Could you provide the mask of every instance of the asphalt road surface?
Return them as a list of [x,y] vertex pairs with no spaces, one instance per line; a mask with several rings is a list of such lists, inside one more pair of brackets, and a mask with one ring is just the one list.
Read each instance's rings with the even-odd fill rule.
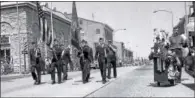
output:
[[169,86],[169,83],[165,83],[160,87],[157,86],[155,82],[154,84],[153,71],[153,66],[146,66],[139,68],[127,73],[123,76],[119,77],[119,78],[108,85],[93,93],[85,97],[194,97],[194,93],[195,89],[194,79],[184,72],[182,76],[182,83],[178,84],[177,84],[174,86]]
[[44,82],[40,85],[33,85],[32,77],[17,79],[5,81],[1,81],[1,96],[4,97],[194,97],[194,92],[195,88],[194,79],[190,76],[184,72],[182,78],[182,83],[178,84],[174,86],[168,86],[168,83],[162,84],[162,87],[158,87],[155,82],[154,84],[153,73],[153,66],[151,65],[146,65],[142,66],[137,66],[123,67],[117,68],[118,76],[115,80],[115,78],[110,79],[106,84],[102,84],[101,81],[101,76],[99,70],[92,70],[91,73],[91,78],[89,83],[85,84],[82,83],[81,78],[81,73],[80,71],[76,72],[70,72],[69,75],[69,80],[61,84],[57,84],[53,85],[51,83],[51,79],[50,75],[44,75],[42,78],[42,82]]

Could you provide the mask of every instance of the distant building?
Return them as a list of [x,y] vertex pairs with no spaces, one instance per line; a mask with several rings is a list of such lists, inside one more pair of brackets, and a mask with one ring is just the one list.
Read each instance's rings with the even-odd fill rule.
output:
[[[38,20],[38,16],[36,4],[33,2],[19,2],[18,5],[18,12],[19,18],[17,15],[17,3],[15,2],[2,2],[1,5],[1,45],[0,50],[1,48],[0,54],[1,52],[0,58],[9,60],[13,67],[15,72],[24,71],[25,66],[27,71],[29,71],[30,70],[29,65],[29,53],[28,53],[31,46],[31,42],[36,40],[36,38],[40,38],[41,35],[39,31]],[[59,12],[54,8],[52,11],[53,15],[53,22],[54,38],[58,39],[61,44],[66,45],[68,45],[67,44],[66,40],[70,40],[69,39],[71,20],[65,17],[63,13]],[[43,9],[46,14],[46,18],[50,29],[51,31],[51,18],[50,14],[51,8],[50,10],[46,4],[43,8]],[[42,55],[44,59],[45,56],[45,47],[43,43],[40,43],[39,46],[41,49]],[[23,54],[22,53],[23,50],[26,50],[28,54],[26,54],[25,59]],[[24,61],[25,62],[27,63],[25,65]],[[19,19],[19,21],[16,20]]]
[[132,63],[133,61],[133,52],[130,50],[125,48],[123,51],[124,51],[124,62],[127,63]]
[[[87,19],[81,18],[79,16],[79,24],[82,29],[81,28],[80,34],[81,40],[84,39],[87,41],[88,41],[89,46],[92,47],[94,53],[95,55],[95,48],[98,42],[99,42],[99,38],[101,37],[105,39],[106,43],[109,40],[113,41],[113,29],[109,26],[106,24],[99,22]],[[67,18],[68,16],[70,20],[72,15],[71,14],[67,14]]]

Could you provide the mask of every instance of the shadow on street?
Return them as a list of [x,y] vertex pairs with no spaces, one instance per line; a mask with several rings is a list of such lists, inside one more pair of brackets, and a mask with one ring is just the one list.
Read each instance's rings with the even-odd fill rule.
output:
[[[174,87],[172,86],[168,83],[161,83],[160,86],[157,85],[157,83],[151,83],[147,86],[155,87],[162,87],[160,88],[167,87]],[[176,83],[175,87],[177,85]]]
[[186,84],[182,83],[183,85],[193,90],[194,92],[195,90],[195,83]]

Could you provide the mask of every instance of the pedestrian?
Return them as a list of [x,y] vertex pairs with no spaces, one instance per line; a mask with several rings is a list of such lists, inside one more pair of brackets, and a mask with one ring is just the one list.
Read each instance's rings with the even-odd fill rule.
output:
[[32,48],[30,50],[30,58],[31,70],[31,74],[35,82],[33,83],[36,85],[41,83],[41,67],[39,63],[39,58],[40,60],[41,54],[39,50],[41,49],[38,49],[36,44],[35,43],[35,42],[30,43],[32,44]]
[[95,56],[95,60],[98,60],[99,64],[100,72],[101,72],[102,82],[104,85],[107,81],[106,80],[106,74],[107,62],[107,58],[106,60],[107,56],[107,50],[108,52],[107,46],[104,42],[104,39],[102,38],[99,39],[99,44],[96,48]]
[[70,46],[68,46],[68,47],[63,49],[61,57],[62,61],[62,63],[63,71],[62,69],[63,75],[63,80],[67,80],[68,76],[68,64],[70,64],[70,66],[74,66],[73,65],[70,55]]
[[169,39],[170,45],[170,49],[174,51],[176,54],[176,55],[179,59],[181,63],[182,64],[177,66],[179,73],[178,82],[181,82],[182,69],[184,62],[183,54],[182,50],[184,47],[185,45],[185,48],[187,44],[186,43],[185,39],[179,34],[178,29],[179,28],[174,28],[173,30],[173,34],[172,35]]
[[92,58],[90,52],[91,54],[91,48],[87,45],[87,41],[83,40],[81,42],[81,49],[78,53],[78,55],[80,58],[80,62],[82,73],[82,79],[83,83],[87,83],[89,81],[90,69],[90,63],[92,62]]
[[57,39],[54,39],[54,45],[52,49],[53,56],[51,66],[51,72],[52,84],[55,84],[56,83],[55,78],[55,69],[57,69],[58,83],[60,84],[61,83],[61,79],[62,67],[61,55],[62,51],[61,47],[58,42]]
[[114,48],[114,47],[111,40],[109,40],[108,45],[108,53],[107,57],[108,69],[108,74],[107,78],[110,79],[111,77],[111,69],[113,65],[113,73],[115,79],[117,76],[116,63],[116,59],[117,61],[116,56],[116,48]]

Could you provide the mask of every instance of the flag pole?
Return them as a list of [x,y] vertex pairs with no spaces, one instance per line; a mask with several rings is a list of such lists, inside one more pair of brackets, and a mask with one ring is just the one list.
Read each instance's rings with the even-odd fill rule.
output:
[[[48,31],[47,30],[48,27],[47,28],[43,27],[46,29],[45,31],[47,31],[47,32],[46,32],[44,38],[45,36],[45,59],[46,59],[48,55],[47,50],[47,40],[48,42],[47,38],[48,40],[47,36],[48,38],[47,34]],[[47,25],[47,21],[45,17],[45,20],[46,24],[44,25]]]
[[18,1],[16,2],[17,4],[16,3],[17,7],[17,21],[18,33],[18,37],[19,35],[18,40],[19,52],[19,64],[20,74],[22,72],[21,67],[21,56],[20,52],[21,53],[20,49],[21,51],[20,47],[21,49],[20,44],[20,33],[19,20],[19,12],[18,5]]
[[[52,10],[52,1],[51,3],[51,24],[52,36],[52,41],[54,37],[53,30],[53,23]],[[53,47],[53,40],[51,44],[52,46],[50,47]]]

